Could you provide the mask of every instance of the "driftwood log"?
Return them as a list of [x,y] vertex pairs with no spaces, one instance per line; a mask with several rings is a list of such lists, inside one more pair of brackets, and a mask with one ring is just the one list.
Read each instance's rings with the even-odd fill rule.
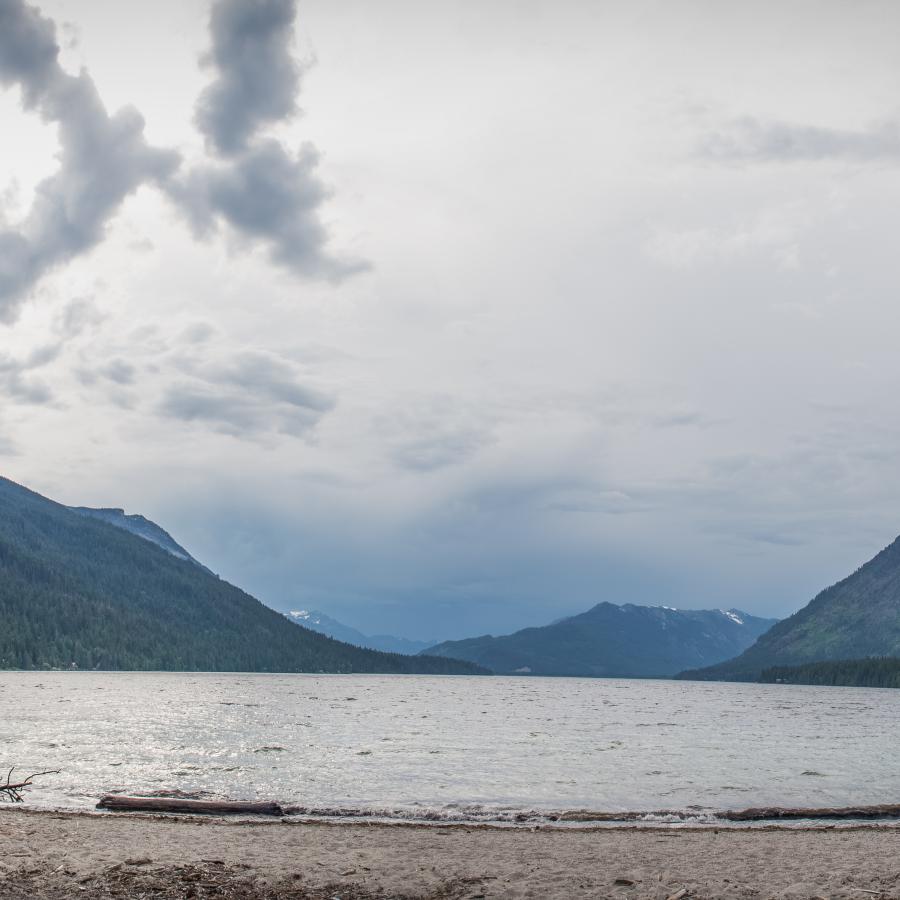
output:
[[8,772],[5,783],[0,782],[0,800],[6,800],[10,802],[19,803],[25,802],[21,794],[32,786],[33,779],[44,775],[55,774],[60,774],[58,770],[50,770],[31,774],[21,781],[12,782],[12,775],[16,767],[12,767]]
[[104,795],[97,805],[98,809],[118,811],[185,813],[215,815],[254,815],[283,816],[284,812],[281,806],[274,802],[215,801],[165,797],[142,797],[115,795]]
[[871,819],[900,817],[900,804],[822,808],[787,808],[773,807],[751,808],[740,810],[723,811],[716,814],[719,818],[731,821],[748,821],[774,819]]
[[[734,810],[701,810],[699,815],[726,821],[742,822],[772,820],[823,819],[867,819],[900,818],[900,804],[885,805],[809,808],[760,807]],[[685,810],[655,810],[649,813],[633,811],[619,812],[597,812],[586,810],[580,810],[548,815],[549,821],[640,822],[650,817],[680,819],[693,815]]]

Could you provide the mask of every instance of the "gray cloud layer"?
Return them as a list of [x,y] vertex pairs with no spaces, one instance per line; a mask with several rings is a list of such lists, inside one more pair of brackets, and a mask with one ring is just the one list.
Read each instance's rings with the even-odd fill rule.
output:
[[811,161],[829,159],[841,159],[855,161],[900,160],[900,126],[895,122],[890,122],[861,131],[826,128],[775,121],[764,121],[751,117],[743,117],[735,120],[725,129],[706,136],[699,147],[700,155],[714,160],[731,161]]
[[20,85],[25,109],[37,112],[46,122],[57,123],[61,150],[59,171],[39,184],[32,207],[20,229],[0,231],[0,318],[9,320],[30,289],[48,271],[95,246],[103,239],[105,226],[127,196],[145,182],[165,179],[178,165],[177,153],[148,146],[143,134],[144,120],[134,108],[124,108],[111,117],[104,107],[92,79],[84,70],[76,77],[64,72],[58,61],[59,50],[53,22],[19,0],[0,0],[0,86]]

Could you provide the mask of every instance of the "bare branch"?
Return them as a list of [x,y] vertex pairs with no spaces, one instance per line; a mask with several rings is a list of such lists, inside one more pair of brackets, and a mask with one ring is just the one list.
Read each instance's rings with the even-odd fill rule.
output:
[[7,775],[5,784],[0,784],[0,800],[5,800],[9,802],[20,803],[24,802],[22,792],[33,785],[33,779],[44,775],[55,774],[60,774],[60,770],[48,770],[32,774],[28,776],[22,781],[14,783],[11,782],[11,776],[16,767],[12,767],[9,771]]

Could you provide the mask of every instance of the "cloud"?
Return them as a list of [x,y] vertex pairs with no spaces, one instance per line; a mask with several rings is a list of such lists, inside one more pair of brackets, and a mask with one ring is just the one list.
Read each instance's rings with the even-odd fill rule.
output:
[[260,244],[268,249],[270,261],[298,275],[335,281],[369,267],[364,262],[338,258],[327,252],[328,233],[320,217],[320,208],[331,194],[317,174],[319,152],[307,142],[296,152],[266,133],[265,128],[296,114],[301,70],[291,53],[296,6],[294,0],[220,0],[213,7],[210,20],[212,48],[208,58],[217,76],[198,99],[195,120],[213,157],[168,182],[168,191],[198,237],[208,237],[224,226],[249,246]]
[[68,303],[61,311],[54,322],[53,331],[64,338],[75,338],[90,329],[95,328],[104,321],[105,316],[91,298],[76,298]]
[[46,272],[91,249],[103,239],[106,225],[126,197],[145,183],[165,179],[178,166],[179,156],[173,151],[150,147],[143,136],[144,120],[132,106],[109,116],[90,77],[84,69],[76,77],[65,72],[58,62],[59,49],[54,23],[20,0],[0,0],[0,86],[20,85],[24,109],[38,113],[46,122],[58,124],[60,165],[58,171],[38,185],[32,206],[18,230],[0,230],[0,319],[10,320],[29,291]]
[[119,385],[129,385],[134,383],[136,375],[136,367],[124,359],[118,358],[111,361],[99,369],[100,374]]
[[306,436],[336,403],[330,394],[302,382],[297,368],[286,360],[273,354],[248,350],[220,363],[181,361],[184,377],[177,383],[168,386],[156,410],[163,416],[191,422],[211,424],[218,430],[237,437],[250,438],[272,431],[297,436]]
[[0,355],[0,390],[13,400],[22,403],[37,405],[46,405],[51,403],[54,399],[51,391],[44,383],[28,374],[56,360],[62,351],[62,343],[54,343],[41,346],[31,351],[26,357],[19,359],[6,355]]
[[212,10],[210,18],[212,45],[207,61],[216,71],[216,80],[206,88],[198,100],[195,120],[200,130],[219,153],[229,155],[246,149],[248,142],[263,125],[274,123],[297,113],[296,95],[299,89],[300,68],[291,53],[296,5],[295,0],[220,0]]
[[726,162],[778,162],[811,161],[835,159],[860,162],[900,160],[900,125],[896,122],[886,122],[861,131],[828,128],[774,121],[764,121],[749,116],[733,120],[722,130],[706,135],[699,145],[698,154],[707,159]]
[[363,263],[333,258],[327,251],[328,234],[318,210],[330,194],[316,174],[319,153],[308,143],[294,156],[276,140],[266,139],[227,162],[205,163],[191,170],[185,178],[171,184],[171,193],[187,215],[196,235],[201,237],[214,233],[223,222],[248,243],[259,242],[268,247],[271,261],[300,275],[336,280],[366,268]]
[[144,135],[144,119],[133,106],[109,115],[87,70],[71,76],[60,65],[55,23],[21,0],[0,0],[0,87],[20,86],[24,109],[59,127],[60,163],[57,172],[39,184],[30,210],[15,229],[4,223],[14,197],[0,197],[0,320],[11,321],[24,299],[46,273],[95,247],[104,239],[106,227],[125,199],[144,184],[158,184],[173,198],[199,236],[210,236],[224,224],[249,245],[260,243],[268,248],[271,261],[297,275],[336,280],[367,267],[359,262],[338,259],[327,252],[328,233],[318,212],[330,193],[317,176],[318,152],[308,144],[295,153],[270,137],[260,136],[260,130],[296,114],[301,68],[291,55],[295,0],[218,0],[209,19],[213,45],[208,59],[217,76],[199,98],[195,118],[214,156],[180,175],[181,157],[175,150],[149,146]]
[[201,344],[206,342],[212,338],[216,333],[216,329],[211,323],[203,321],[199,321],[186,326],[180,335],[180,339],[185,342],[192,344]]
[[475,409],[453,397],[445,394],[407,398],[388,413],[376,417],[373,423],[377,434],[385,440],[387,453],[392,463],[400,469],[420,473],[426,473],[464,463],[493,441],[492,416]]
[[428,434],[395,447],[391,455],[393,462],[401,468],[422,472],[429,472],[460,463],[471,457],[485,442],[484,433],[474,430],[448,430],[443,433]]

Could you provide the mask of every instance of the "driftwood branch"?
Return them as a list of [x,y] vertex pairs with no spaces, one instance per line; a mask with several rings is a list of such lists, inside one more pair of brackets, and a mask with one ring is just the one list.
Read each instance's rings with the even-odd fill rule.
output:
[[17,803],[25,802],[22,793],[32,786],[33,779],[45,775],[56,774],[60,774],[60,770],[49,770],[33,773],[20,781],[12,782],[12,775],[16,768],[14,765],[7,774],[5,783],[0,782],[0,800]]
[[96,808],[119,812],[132,811],[202,814],[215,815],[260,815],[283,816],[285,811],[275,802],[211,801],[193,799],[158,797],[137,797],[117,795],[105,795],[98,804]]

